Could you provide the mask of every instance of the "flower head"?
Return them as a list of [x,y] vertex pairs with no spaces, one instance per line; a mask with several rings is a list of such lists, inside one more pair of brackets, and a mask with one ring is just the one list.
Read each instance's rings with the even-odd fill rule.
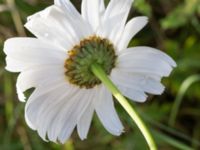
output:
[[90,68],[93,63],[99,64],[110,78],[117,86],[126,97],[138,102],[144,102],[147,98],[147,93],[159,95],[164,91],[164,87],[160,82],[162,77],[168,77],[176,63],[168,56],[162,52],[153,48],[147,47],[137,47],[127,48],[129,43],[133,36],[141,30],[147,23],[147,17],[136,17],[127,22],[128,13],[132,5],[133,0],[111,0],[106,9],[103,0],[82,0],[82,4],[81,15],[74,7],[69,0],[55,0],[53,5],[29,17],[25,27],[34,34],[37,38],[13,38],[6,41],[4,46],[4,50],[6,54],[7,70],[13,72],[20,72],[17,82],[17,90],[20,101],[26,101],[23,92],[33,87],[36,88],[27,101],[25,111],[25,118],[27,123],[32,129],[37,130],[40,136],[45,140],[64,143],[69,138],[75,127],[77,128],[80,139],[86,139],[94,111],[96,112],[103,125],[108,131],[114,135],[120,135],[123,131],[123,127],[115,110],[112,95],[96,76],[91,72]]

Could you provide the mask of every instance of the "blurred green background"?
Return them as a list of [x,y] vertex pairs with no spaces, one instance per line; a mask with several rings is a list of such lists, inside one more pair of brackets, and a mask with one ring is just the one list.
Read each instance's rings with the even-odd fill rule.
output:
[[[147,102],[143,104],[134,104],[140,114],[151,130],[160,150],[187,150],[192,149],[196,150],[200,149],[200,58],[200,0],[135,0],[129,19],[135,16],[139,16],[144,15],[149,17],[149,24],[131,41],[130,46],[143,45],[155,47],[164,51],[175,59],[178,65],[170,77],[162,81],[166,86],[166,92],[161,96],[150,96]],[[23,36],[32,36],[23,26],[28,16],[53,4],[53,0],[0,0],[0,91],[0,150],[56,150],[60,149],[67,150],[85,150],[89,149],[102,150],[146,150],[148,148],[141,134],[135,125],[119,104],[116,104],[116,108],[125,127],[125,133],[119,137],[115,137],[109,134],[103,127],[96,116],[94,117],[87,140],[81,141],[78,137],[75,131],[70,140],[64,145],[60,145],[52,143],[47,143],[41,140],[37,133],[29,128],[24,121],[24,103],[19,102],[16,95],[15,85],[17,74],[12,74],[4,70],[5,62],[5,56],[2,50],[4,42],[7,38]],[[72,0],[76,7],[80,10],[81,0]]]

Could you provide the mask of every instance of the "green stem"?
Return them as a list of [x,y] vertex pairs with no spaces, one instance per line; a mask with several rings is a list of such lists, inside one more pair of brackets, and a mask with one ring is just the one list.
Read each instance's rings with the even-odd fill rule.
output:
[[177,140],[167,135],[166,135],[154,130],[152,130],[152,131],[154,135],[154,136],[167,143],[170,145],[171,145],[176,148],[182,150],[194,150],[194,149],[188,146],[181,142],[180,142]]
[[157,150],[157,148],[152,136],[151,135],[149,131],[144,123],[141,119],[138,114],[132,107],[114,84],[108,77],[106,73],[103,70],[101,66],[97,64],[93,64],[91,67],[92,72],[99,78],[112,93],[113,95],[123,107],[127,112],[136,124],[142,133],[147,142],[149,146],[150,150]]
[[174,126],[178,112],[179,109],[182,101],[185,94],[188,89],[193,83],[198,82],[200,81],[200,75],[193,75],[189,77],[183,82],[183,85],[182,83],[181,87],[177,95],[177,97],[176,97],[173,105],[172,108],[169,119],[169,124],[170,126]]

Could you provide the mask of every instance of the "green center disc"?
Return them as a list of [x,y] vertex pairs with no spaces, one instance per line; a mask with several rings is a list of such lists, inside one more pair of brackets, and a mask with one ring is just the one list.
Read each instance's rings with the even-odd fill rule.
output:
[[116,59],[117,57],[115,54],[114,46],[112,44],[109,40],[100,38],[101,37],[94,36],[89,38],[88,38],[81,41],[79,45],[74,46],[73,49],[68,52],[69,57],[68,58],[65,62],[65,66],[66,70],[65,74],[68,78],[69,82],[82,88],[88,88],[86,89],[92,88],[97,85],[101,83],[101,82],[91,71],[91,65],[95,63],[99,64],[108,75],[110,74],[112,69],[114,68]]

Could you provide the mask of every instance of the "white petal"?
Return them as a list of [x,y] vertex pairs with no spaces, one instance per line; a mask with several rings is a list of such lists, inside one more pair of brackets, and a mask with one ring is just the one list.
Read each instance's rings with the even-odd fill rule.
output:
[[62,115],[61,117],[57,117],[55,122],[59,125],[58,128],[59,130],[58,131],[59,135],[58,136],[58,140],[62,143],[66,142],[66,141],[69,137],[71,134],[70,129],[74,128],[74,125],[76,125],[78,121],[85,111],[91,102],[90,93],[91,95],[92,90],[88,90],[82,89],[74,95],[70,100],[69,104],[65,105],[64,106],[61,113]]
[[110,31],[108,36],[107,37],[111,42],[112,40],[112,43],[114,46],[117,53],[119,52],[117,51],[120,51],[119,45],[118,47],[124,28],[124,25],[121,23],[117,23]]
[[147,96],[144,92],[144,91],[137,90],[133,87],[131,87],[127,88],[126,85],[120,85],[116,83],[117,86],[124,96],[128,97],[129,98],[134,101],[141,102],[145,102],[147,98]]
[[[105,20],[98,29],[97,31],[97,35],[101,36],[102,37],[107,38],[114,43],[116,40],[117,42],[117,38],[118,40],[120,36],[121,38],[121,35],[124,29],[124,24],[118,20],[121,16],[125,16],[124,15],[122,12],[121,14],[119,14],[108,20]],[[116,35],[116,39],[111,35],[115,34]]]
[[33,64],[29,63],[28,62],[24,64],[22,61],[18,60],[12,58],[7,56],[6,59],[6,65],[5,69],[11,72],[19,72],[25,69],[26,68],[31,67],[29,66],[33,66]]
[[[57,114],[59,114],[61,108],[65,103],[66,98],[70,98],[64,89],[65,86],[60,86],[60,88],[55,89],[60,91],[54,92],[56,91],[52,91],[52,93],[50,93],[43,99],[40,100],[46,101],[41,104],[43,106],[38,106],[37,115],[36,125],[38,133],[38,134],[45,140],[47,136],[49,140],[55,142],[57,142],[57,140],[56,140],[58,135],[53,135],[53,137],[51,137],[49,136],[49,132],[50,128],[49,128],[53,122]],[[56,126],[54,129],[55,130],[57,130]]]
[[[61,113],[62,109],[66,109],[62,106],[65,106],[71,98],[72,96],[76,94],[77,90],[64,87],[66,86],[66,85],[58,92],[52,92],[55,94],[51,94],[50,92],[49,100],[48,98],[42,105],[38,111],[38,116],[36,121],[37,123],[38,133],[39,133],[41,137],[45,137],[46,133],[47,135],[47,136],[50,141],[57,142],[58,138],[58,132],[56,131],[60,130],[59,127],[59,123],[57,123],[55,122],[56,118],[61,116],[66,115]],[[70,122],[72,126],[71,130],[68,131],[71,132],[72,132],[75,126],[72,121]],[[74,122],[76,123],[76,118],[74,118]],[[63,120],[64,122],[64,119]]]
[[163,76],[169,76],[174,66],[175,68],[176,64],[168,55],[167,55],[160,51],[156,50],[152,48],[146,47],[134,47],[136,48],[132,48],[122,51],[118,58],[117,67],[124,71],[129,70],[129,72],[139,73],[154,74],[162,77]]
[[65,53],[61,51],[57,51],[55,47],[51,45],[34,38],[13,38],[7,40],[4,45],[4,52],[6,53],[7,57],[6,61],[7,61],[7,68],[11,71],[21,71],[25,69],[29,69],[32,65],[53,64],[63,65],[66,58],[66,54]]
[[127,19],[130,9],[132,5],[133,0],[111,0],[105,12],[104,16],[104,20],[109,20],[114,17],[119,15],[119,14],[123,13],[124,15],[119,18],[118,19],[119,22],[123,22],[125,23]]
[[77,18],[80,19],[81,17],[80,13],[79,13],[70,1],[71,0],[54,0],[54,4],[60,7],[64,8],[65,12],[65,13],[69,13],[73,18]]
[[146,17],[138,17],[134,18],[127,23],[126,25],[123,33],[119,43],[119,50],[125,50],[123,49],[127,48],[128,45],[131,39],[146,25],[148,21],[148,18]]
[[114,69],[112,72],[111,76],[113,81],[118,85],[120,85],[128,88],[135,89],[137,91],[147,92],[147,93],[159,95],[164,91],[164,87],[160,82],[160,80],[155,80],[157,79],[153,78],[147,74],[141,74],[126,72],[124,72],[119,69]]
[[105,5],[104,0],[100,0],[100,12],[101,18],[104,14],[105,10]]
[[149,47],[144,46],[140,46],[138,47],[128,48],[128,49],[121,51],[119,55],[121,56],[122,54],[122,56],[125,55],[132,55],[130,54],[135,55],[136,53],[147,54],[145,55],[152,54],[153,54],[162,59],[168,63],[173,67],[176,67],[176,62],[169,56],[163,52],[157,49]]
[[100,37],[108,38],[115,46],[116,50],[118,50],[118,43],[120,39],[123,32],[124,28],[128,15],[129,12],[132,5],[132,0],[111,0],[101,20],[101,24],[97,31],[97,35],[102,36]]
[[103,86],[102,86],[99,92],[99,95],[96,100],[95,105],[95,109],[98,116],[100,120],[104,126],[108,131],[114,135],[115,135],[119,136],[123,131],[123,125],[121,123],[114,107],[114,105],[111,93]]
[[[57,142],[57,140],[63,143],[68,139],[76,125],[78,121],[88,107],[91,102],[90,96],[91,90],[80,90],[74,86],[69,86],[65,88],[63,87],[56,87],[58,88],[54,90],[56,91],[49,90],[38,95],[32,96],[31,102],[28,101],[29,103],[26,110],[30,114],[29,117],[33,122],[35,122],[38,131],[41,136],[41,137],[45,138],[46,133],[47,133],[49,140],[52,141]],[[37,108],[37,112],[33,111]]]
[[90,105],[84,113],[80,119],[77,125],[77,127],[78,133],[81,139],[83,140],[87,138],[87,134],[88,134],[92,119],[94,112],[94,106]]
[[102,0],[83,0],[82,3],[82,15],[85,20],[89,22],[89,23],[92,27],[94,32],[96,31],[100,24],[100,20],[102,13],[103,10],[104,12],[104,1]]
[[36,87],[42,84],[48,80],[49,81],[51,81],[57,78],[63,78],[64,80],[64,68],[61,66],[55,66],[51,65],[53,66],[48,66],[32,67],[31,68],[20,73],[20,74],[18,77],[16,85],[17,89],[18,96],[20,101],[25,101],[25,97],[23,93],[24,92],[28,89],[33,88],[31,87]]
[[70,50],[73,46],[77,44],[82,38],[86,37],[92,33],[90,30],[91,30],[87,24],[81,19],[83,18],[77,19],[79,18],[73,19],[75,18],[69,14],[71,13],[67,12],[65,12],[59,7],[55,6],[51,6],[40,12],[35,14],[28,18],[28,22],[24,26],[30,31],[37,37],[42,40],[52,43],[57,46],[64,51]]
[[[41,109],[45,101],[49,100],[53,100],[49,97],[53,96],[51,94],[55,95],[56,93],[61,94],[62,90],[66,90],[66,88],[63,88],[63,84],[64,86],[68,83],[63,82],[63,80],[61,79],[55,79],[51,81],[47,81],[40,86],[36,88],[34,92],[32,93],[27,102],[25,108],[25,118],[27,123],[32,129],[36,130],[37,128],[37,124],[36,120],[38,115],[39,109]],[[60,90],[57,90],[58,89]]]
[[94,92],[91,91],[90,96],[88,99],[90,98],[91,100],[91,102],[88,107],[82,115],[79,120],[77,124],[77,127],[78,133],[81,139],[83,140],[87,138],[87,136],[91,123],[94,112],[94,106],[93,101],[95,101],[96,97],[95,97],[96,92],[97,91],[93,90]]
[[72,48],[72,45],[75,45],[76,41],[78,38],[75,32],[71,26],[68,22],[69,22],[61,8],[54,6],[50,6],[44,10],[37,13],[33,15],[28,17],[28,21],[25,25],[26,28],[31,32],[38,38],[42,40],[44,40],[50,43],[50,42],[58,47],[62,50],[65,51],[68,49]]

